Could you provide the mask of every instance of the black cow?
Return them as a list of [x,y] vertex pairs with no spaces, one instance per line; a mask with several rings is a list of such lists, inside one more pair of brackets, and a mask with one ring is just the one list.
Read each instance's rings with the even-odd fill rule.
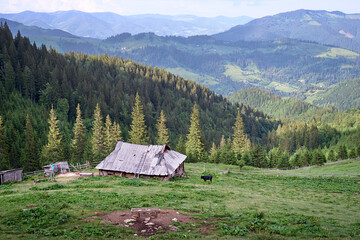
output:
[[202,179],[206,182],[208,180],[210,180],[212,184],[212,176],[210,175],[204,175],[206,176],[201,176],[201,180]]

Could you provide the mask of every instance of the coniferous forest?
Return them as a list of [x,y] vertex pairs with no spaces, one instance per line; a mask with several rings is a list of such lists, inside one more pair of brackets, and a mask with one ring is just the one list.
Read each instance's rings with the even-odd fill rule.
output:
[[[230,138],[237,111],[240,111],[244,119],[245,131],[254,143],[261,142],[263,138],[267,136],[267,132],[277,127],[278,121],[271,120],[263,113],[252,109],[245,105],[238,104],[234,105],[226,101],[223,97],[192,81],[188,81],[156,67],[138,64],[128,59],[110,57],[105,54],[101,56],[93,56],[72,53],[60,54],[53,49],[47,49],[44,45],[40,46],[30,43],[29,39],[18,34],[13,38],[12,34],[6,24],[1,26],[0,35],[1,50],[0,57],[0,89],[1,97],[0,114],[2,118],[2,133],[4,140],[2,144],[2,169],[24,167],[33,170],[28,163],[26,149],[26,119],[28,115],[37,156],[37,166],[55,160],[44,156],[44,147],[48,142],[49,126],[48,122],[50,109],[54,109],[58,123],[61,139],[61,158],[69,159],[77,108],[78,103],[81,110],[86,133],[85,158],[92,158],[91,151],[91,137],[93,133],[94,111],[98,104],[103,120],[108,114],[112,122],[119,124],[122,139],[126,141],[130,139],[129,133],[132,120],[132,109],[135,104],[135,97],[137,92],[141,100],[149,144],[155,144],[157,135],[156,124],[162,110],[166,116],[169,133],[169,143],[172,148],[176,148],[181,137],[184,141],[190,125],[190,117],[194,104],[198,106],[202,134],[201,138],[206,148],[210,148],[212,142],[219,143],[222,135]],[[78,159],[79,162],[92,159]]]
[[[201,85],[168,72],[155,66],[142,65],[131,60],[103,55],[87,55],[73,52],[61,54],[55,50],[33,44],[19,33],[14,37],[5,23],[0,28],[0,170],[22,167],[27,171],[38,170],[42,165],[52,162],[66,160],[73,162],[96,161],[102,160],[113,148],[115,142],[120,140],[144,144],[154,144],[168,142],[170,146],[180,152],[188,154],[188,161],[204,161],[229,164],[284,168],[312,165],[320,165],[327,161],[360,156],[360,129],[356,122],[359,112],[337,113],[333,112],[307,122],[298,121],[278,120],[271,118],[262,112],[242,104],[233,104]],[[337,120],[332,122],[322,120],[327,117]]]

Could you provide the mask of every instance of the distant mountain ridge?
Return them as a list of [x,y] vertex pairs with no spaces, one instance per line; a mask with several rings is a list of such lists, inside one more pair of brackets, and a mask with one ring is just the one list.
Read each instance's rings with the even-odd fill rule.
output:
[[59,29],[81,37],[87,37],[103,39],[120,33],[127,32],[134,34],[145,32],[153,32],[158,35],[162,36],[169,35],[185,36],[198,35],[209,35],[224,31],[239,24],[243,24],[253,19],[245,16],[231,18],[222,16],[213,18],[199,17],[191,15],[179,15],[175,16],[154,14],[135,15],[125,16],[109,12],[88,13],[79,11],[72,10],[70,11],[60,11],[48,13],[27,11],[11,14],[6,14],[0,13],[0,17],[19,22],[26,25],[39,27],[47,29]]
[[265,41],[283,38],[289,38],[317,42],[322,44],[333,45],[354,50],[360,52],[360,14],[346,14],[338,11],[330,12],[322,10],[318,11],[308,10],[298,10],[296,11],[281,13],[273,16],[269,16],[253,20],[246,24],[236,26],[225,32],[214,35],[214,38],[229,41],[236,41],[240,40],[251,41]]
[[32,26],[27,26],[18,22],[12,21],[8,19],[0,18],[0,23],[4,24],[6,22],[14,35],[19,31],[21,32],[21,35],[29,37],[37,37],[41,36],[52,37],[75,38],[80,38],[76,36],[64,31],[57,29],[45,29],[40,27]]

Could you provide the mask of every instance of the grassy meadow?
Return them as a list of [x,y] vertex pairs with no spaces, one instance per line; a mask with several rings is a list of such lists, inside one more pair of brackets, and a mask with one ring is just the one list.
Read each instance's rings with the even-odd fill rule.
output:
[[[347,163],[343,162],[313,169],[320,175],[311,177],[285,176],[287,172],[302,171],[298,170],[283,171],[278,177],[277,171],[269,170],[255,174],[249,174],[249,169],[240,171],[237,166],[198,163],[185,165],[187,177],[174,179],[166,182],[150,179],[129,179],[117,177],[104,177],[100,176],[70,180],[57,178],[56,182],[42,182],[34,184],[33,178],[20,183],[0,185],[0,239],[48,239],[52,238],[65,239],[142,239],[142,236],[133,236],[136,232],[129,228],[100,223],[102,214],[139,207],[157,207],[163,209],[174,209],[191,215],[200,222],[177,224],[178,232],[171,231],[151,236],[150,239],[236,239],[240,237],[246,239],[360,239],[360,177],[321,177],[321,174],[336,171],[336,164],[342,173],[348,168],[353,172],[360,173],[360,160]],[[200,177],[202,173],[213,174],[213,183],[202,181]],[[207,224],[208,232],[199,231]],[[254,173],[258,169],[250,169]]]

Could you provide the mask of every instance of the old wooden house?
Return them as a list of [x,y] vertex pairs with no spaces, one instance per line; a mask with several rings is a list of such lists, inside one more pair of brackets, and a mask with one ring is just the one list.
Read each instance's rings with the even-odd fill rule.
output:
[[6,182],[11,181],[22,181],[23,177],[23,169],[14,169],[10,170],[0,171],[0,185]]
[[[70,170],[69,166],[67,162],[55,162],[57,163],[53,163],[54,167],[54,173],[61,173],[70,172]],[[51,164],[43,166],[45,175],[49,175],[51,172]]]
[[166,180],[176,176],[182,176],[184,173],[184,163],[186,156],[170,149],[167,145],[140,145],[121,142],[117,142],[115,149],[112,153],[96,166],[96,169],[99,169],[99,174],[105,176],[112,175],[116,175],[129,178],[140,178],[138,177],[149,178],[154,177],[162,180]]

